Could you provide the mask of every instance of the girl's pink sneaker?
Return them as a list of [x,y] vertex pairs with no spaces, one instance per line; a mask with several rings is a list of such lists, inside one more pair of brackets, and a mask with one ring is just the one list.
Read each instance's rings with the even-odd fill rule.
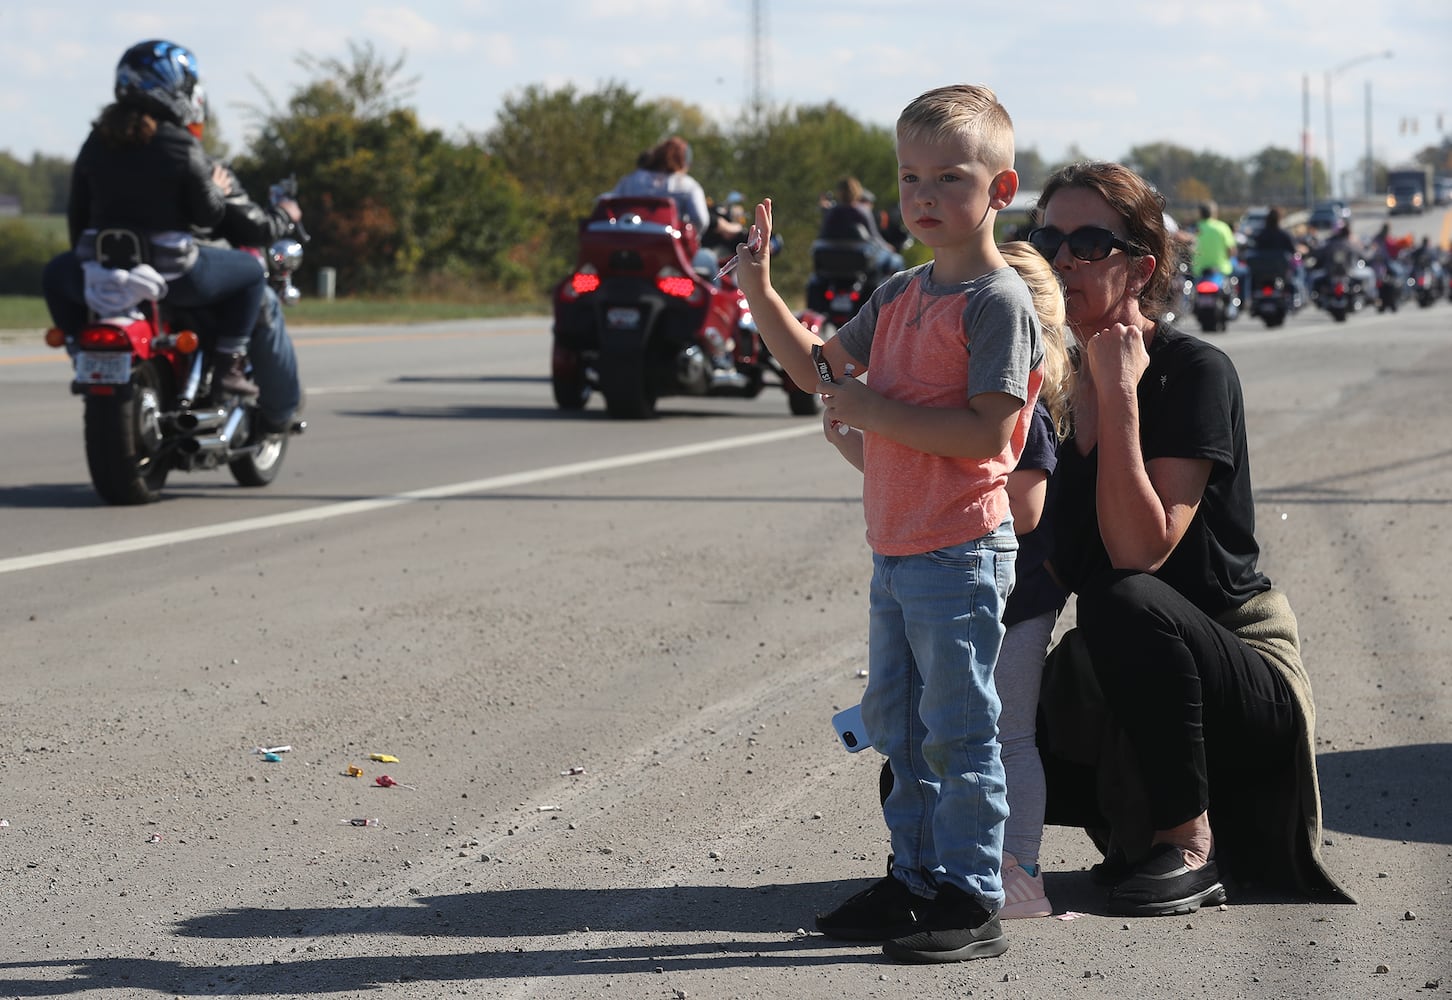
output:
[[1014,919],[1050,916],[1053,911],[1045,892],[1041,869],[1037,875],[1029,875],[1012,854],[1003,852],[1002,877],[1005,893],[1005,904],[998,914],[1000,919]]

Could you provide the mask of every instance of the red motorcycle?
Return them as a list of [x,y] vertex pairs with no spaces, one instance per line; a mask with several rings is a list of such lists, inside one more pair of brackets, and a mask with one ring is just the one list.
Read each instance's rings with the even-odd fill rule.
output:
[[[264,433],[253,397],[212,394],[212,366],[194,325],[205,329],[205,314],[188,316],[151,301],[125,316],[97,318],[80,333],[74,346],[72,393],[83,396],[85,450],[90,477],[97,494],[110,504],[135,505],[157,501],[171,470],[213,469],[225,464],[239,485],[259,488],[272,482],[280,470],[291,434],[303,432],[306,423],[297,420],[287,434]],[[290,280],[302,257],[301,243],[285,239],[273,245],[265,255],[271,282],[281,301],[291,303],[299,297]],[[51,347],[66,347],[64,332],[51,328],[45,338]],[[128,266],[127,260],[114,260],[108,266]],[[141,261],[139,249],[129,267]]]
[[[670,198],[609,196],[598,200],[591,215],[581,224],[576,268],[555,288],[551,377],[555,401],[561,410],[583,410],[594,390],[601,392],[611,418],[641,419],[653,416],[659,398],[677,395],[755,398],[771,378],[785,390],[791,414],[807,416],[818,412],[817,394],[799,389],[764,347],[745,297],[730,274],[702,273],[691,263],[700,243],[693,226],[681,222],[675,203]],[[797,317],[810,329],[819,333],[824,317],[806,311]]]

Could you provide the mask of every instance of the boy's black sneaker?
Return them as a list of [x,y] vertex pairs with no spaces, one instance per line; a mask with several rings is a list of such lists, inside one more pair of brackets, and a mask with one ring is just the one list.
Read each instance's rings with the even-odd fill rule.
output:
[[912,932],[918,925],[916,914],[925,913],[933,904],[932,900],[915,894],[902,882],[894,877],[889,867],[889,874],[847,900],[831,912],[816,915],[816,927],[826,936],[841,940],[856,941],[886,941]]
[[918,963],[946,963],[993,957],[1003,954],[1009,947],[998,916],[987,911],[977,899],[950,883],[941,888],[927,910],[920,911],[916,929],[911,933],[888,940],[883,947],[884,954],[899,961]]
[[1133,869],[1130,874],[1111,889],[1108,898],[1108,909],[1111,914],[1125,916],[1161,916],[1193,913],[1202,906],[1224,903],[1227,897],[1213,856],[1202,868],[1192,870],[1186,865],[1183,850],[1172,844],[1155,845],[1147,858]]

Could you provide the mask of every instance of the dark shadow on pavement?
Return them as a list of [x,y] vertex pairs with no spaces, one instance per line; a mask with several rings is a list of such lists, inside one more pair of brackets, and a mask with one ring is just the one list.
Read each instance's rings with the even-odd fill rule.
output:
[[1323,824],[1325,830],[1376,838],[1452,845],[1452,803],[1447,794],[1452,787],[1452,743],[1423,744],[1325,752],[1318,755],[1317,764],[1322,794]]
[[47,483],[18,486],[0,487],[0,508],[31,509],[82,509],[108,506],[95,492],[89,483]]
[[[107,988],[195,995],[296,995],[361,991],[392,983],[453,982],[550,976],[651,974],[720,969],[753,969],[883,963],[879,945],[850,945],[795,931],[811,919],[813,906],[826,906],[867,885],[856,881],[751,887],[685,886],[650,889],[530,889],[476,892],[418,899],[416,904],[305,909],[235,909],[180,922],[174,933],[192,938],[261,939],[269,957],[259,961],[208,967],[148,958],[83,958],[0,962],[0,994],[18,997],[60,996]],[[369,934],[423,938],[506,938],[465,954],[367,955],[359,942]],[[615,946],[595,943],[596,936],[629,933],[689,934],[702,931],[729,932],[734,940]],[[284,942],[333,936],[349,938],[349,957],[312,958]],[[507,938],[554,936],[574,938],[569,947],[518,947]],[[30,969],[31,979],[15,978]]]
[[[0,992],[9,997],[54,997],[107,989],[189,996],[306,996],[344,994],[382,989],[391,984],[456,983],[463,987],[472,982],[582,975],[666,975],[682,972],[743,969],[767,973],[776,968],[798,969],[816,966],[881,965],[887,962],[877,945],[846,946],[815,935],[803,938],[618,947],[591,947],[583,941],[578,947],[528,950],[507,945],[462,953],[395,955],[352,954],[346,957],[282,959],[232,965],[196,966],[150,958],[100,958],[50,959],[39,962],[0,962]],[[49,970],[52,978],[12,978],[14,971]],[[620,996],[651,995],[626,989]]]
[[178,923],[179,936],[206,938],[248,938],[264,933],[323,935],[331,934],[450,935],[493,937],[545,936],[576,933],[588,928],[594,932],[727,932],[735,934],[791,934],[811,922],[816,908],[824,908],[869,884],[865,881],[763,885],[754,887],[716,886],[680,886],[653,888],[538,888],[482,890],[432,897],[418,897],[413,905],[271,910],[252,908],[226,910]]

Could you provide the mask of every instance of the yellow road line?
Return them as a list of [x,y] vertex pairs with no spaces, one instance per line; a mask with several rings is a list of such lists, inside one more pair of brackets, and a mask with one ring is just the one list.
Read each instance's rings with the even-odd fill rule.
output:
[[[375,342],[396,342],[418,340],[460,339],[534,334],[538,331],[482,331],[397,334],[362,334],[331,337],[327,336],[293,336],[295,347],[331,346]],[[69,362],[69,357],[58,347],[48,354],[25,355],[0,359],[0,366],[12,366],[56,362]]]

